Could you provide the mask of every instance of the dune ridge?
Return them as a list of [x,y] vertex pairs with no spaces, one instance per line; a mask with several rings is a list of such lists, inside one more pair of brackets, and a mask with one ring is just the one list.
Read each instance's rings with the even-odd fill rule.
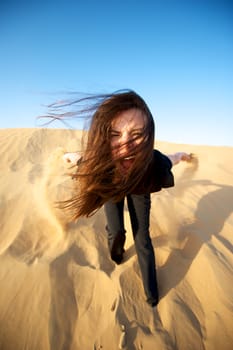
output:
[[0,129],[1,181],[0,212],[1,216],[0,233],[0,350],[93,350],[108,349],[151,350],[155,348],[161,350],[231,350],[233,342],[233,297],[232,288],[233,266],[233,147],[184,145],[157,141],[155,147],[168,154],[178,151],[194,152],[198,160],[191,165],[183,164],[174,167],[176,187],[152,194],[151,235],[155,250],[160,296],[159,306],[153,310],[146,304],[127,211],[125,209],[125,221],[127,232],[125,260],[117,267],[109,258],[106,239],[104,214],[102,209],[89,219],[82,218],[75,223],[70,221],[68,216],[54,206],[55,201],[67,198],[72,194],[72,179],[66,174],[71,172],[70,166],[61,159],[64,152],[78,151],[81,147],[81,132],[71,129]]

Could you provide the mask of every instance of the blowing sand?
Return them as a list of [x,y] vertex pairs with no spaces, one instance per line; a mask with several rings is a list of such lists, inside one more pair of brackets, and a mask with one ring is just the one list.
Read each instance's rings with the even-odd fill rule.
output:
[[134,247],[127,210],[125,214],[127,233],[126,250],[124,263],[116,266],[109,258],[106,239],[104,214],[102,209],[89,219],[82,219],[72,224],[66,215],[54,207],[53,203],[59,199],[68,198],[72,192],[72,180],[66,174],[71,166],[62,160],[63,153],[80,150],[80,132],[67,130],[29,129],[0,129],[1,178],[0,218],[0,350],[113,350],[117,349],[140,350],[233,350],[233,148],[181,145],[157,142],[156,147],[166,154],[178,151],[193,152],[198,156],[198,162],[191,164],[181,164],[174,167],[176,186],[152,195],[151,236],[155,250],[160,296],[159,306],[153,309],[146,304],[140,273]]

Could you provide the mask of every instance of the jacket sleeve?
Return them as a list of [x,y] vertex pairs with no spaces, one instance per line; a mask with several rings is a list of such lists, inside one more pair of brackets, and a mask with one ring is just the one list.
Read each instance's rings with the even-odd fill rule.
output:
[[172,166],[172,163],[168,157],[157,150],[154,150],[153,163],[153,170],[151,187],[151,192],[155,192],[159,191],[163,188],[167,188],[175,186],[174,185],[174,178],[173,174],[171,170]]

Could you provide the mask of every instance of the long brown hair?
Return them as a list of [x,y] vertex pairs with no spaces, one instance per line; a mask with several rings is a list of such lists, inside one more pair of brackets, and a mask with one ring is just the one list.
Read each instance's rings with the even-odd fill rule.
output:
[[[153,152],[154,138],[154,121],[151,113],[146,103],[138,94],[131,90],[126,90],[116,92],[112,94],[87,97],[86,100],[96,100],[88,108],[84,108],[82,112],[87,112],[94,111],[91,117],[90,125],[86,134],[87,138],[84,144],[84,148],[83,155],[76,172],[73,174],[75,190],[75,195],[71,198],[61,203],[61,207],[71,209],[74,220],[82,216],[89,216],[93,214],[108,200],[119,201],[126,195],[133,192],[142,178],[151,161]],[[146,118],[143,131],[142,140],[133,150],[132,153],[135,157],[135,161],[126,175],[119,174],[115,163],[121,158],[112,160],[111,145],[111,128],[112,122],[120,113],[130,109],[137,109],[141,111]],[[76,106],[85,99],[75,101]]]

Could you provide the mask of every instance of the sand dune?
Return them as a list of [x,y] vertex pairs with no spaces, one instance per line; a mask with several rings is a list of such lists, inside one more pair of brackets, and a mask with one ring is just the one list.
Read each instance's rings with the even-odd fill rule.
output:
[[181,164],[174,168],[176,186],[152,195],[151,234],[155,250],[161,299],[157,308],[153,310],[146,304],[127,211],[126,216],[127,237],[125,259],[122,265],[116,266],[109,260],[105,231],[105,222],[102,209],[89,219],[82,219],[75,223],[70,222],[69,217],[54,207],[54,201],[69,197],[72,193],[72,180],[66,174],[70,172],[69,165],[62,160],[62,154],[80,149],[80,131],[37,129],[0,129],[1,175],[0,222],[0,350],[91,350],[95,349],[164,350],[231,350],[233,346],[233,191],[233,148],[181,145],[157,142],[155,146],[165,153],[180,151],[192,152],[197,155],[199,161],[191,165]]

